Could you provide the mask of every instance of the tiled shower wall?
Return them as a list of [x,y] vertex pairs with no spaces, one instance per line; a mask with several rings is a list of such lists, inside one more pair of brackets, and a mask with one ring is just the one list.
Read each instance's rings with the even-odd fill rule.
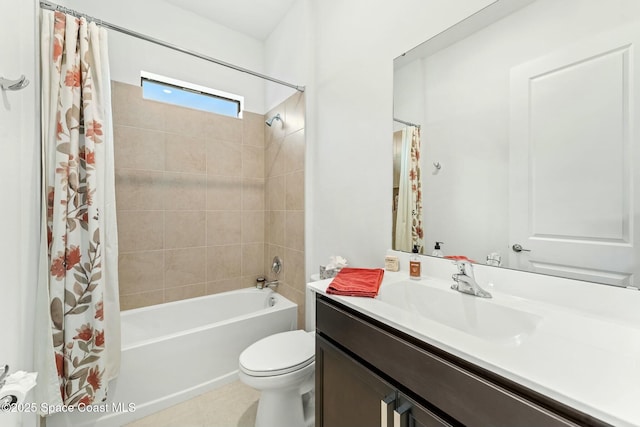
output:
[[117,214],[119,233],[119,274],[121,308],[126,309],[183,299],[250,286],[263,271],[265,239],[264,116],[246,112],[242,120],[142,99],[141,87],[113,82],[113,110],[114,122]]
[[266,216],[266,227],[265,271],[271,279],[276,277],[271,272],[272,259],[277,254],[283,261],[283,270],[279,278],[281,283],[277,291],[298,304],[298,327],[304,327],[304,312],[306,279],[304,269],[305,264],[304,249],[304,195],[305,123],[304,94],[298,92],[266,114],[267,119],[279,113],[284,121],[274,121],[272,127],[266,127],[265,138]]
[[142,99],[141,87],[112,82],[114,125],[117,211],[119,234],[119,273],[121,309],[129,309],[251,286],[259,275],[273,276],[267,268],[274,253],[284,260],[280,291],[300,305],[302,316],[304,303],[304,223],[303,219],[304,121],[303,97],[297,94],[274,109],[285,118],[284,126],[278,121],[270,128],[264,125],[265,116],[248,112],[243,112],[243,120]]

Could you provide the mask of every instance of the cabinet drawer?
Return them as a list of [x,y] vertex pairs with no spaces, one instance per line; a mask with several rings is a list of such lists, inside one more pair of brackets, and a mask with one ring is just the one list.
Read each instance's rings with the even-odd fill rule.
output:
[[549,427],[586,425],[601,426],[607,425],[591,417],[516,385],[515,390],[509,387],[515,385],[505,379],[498,381],[494,378],[487,378],[481,368],[472,371],[467,361],[465,366],[456,358],[380,323],[318,294],[317,303],[317,332],[395,381],[397,386],[404,388],[433,405],[443,412],[465,425],[520,426],[544,425]]

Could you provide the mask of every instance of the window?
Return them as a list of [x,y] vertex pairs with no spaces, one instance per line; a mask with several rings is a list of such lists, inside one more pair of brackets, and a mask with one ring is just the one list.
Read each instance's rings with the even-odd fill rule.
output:
[[143,91],[143,97],[147,99],[210,112],[237,118],[241,118],[243,109],[244,97],[213,89],[145,72],[141,72],[141,83]]

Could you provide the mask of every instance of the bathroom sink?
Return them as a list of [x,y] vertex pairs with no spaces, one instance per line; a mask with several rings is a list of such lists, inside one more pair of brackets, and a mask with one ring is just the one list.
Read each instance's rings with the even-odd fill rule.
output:
[[480,338],[505,344],[518,345],[534,332],[542,317],[540,316],[502,305],[490,299],[486,299],[464,294],[448,289],[442,289],[420,283],[406,281],[388,285],[381,288],[377,299],[382,302],[396,307],[413,314],[442,324]]

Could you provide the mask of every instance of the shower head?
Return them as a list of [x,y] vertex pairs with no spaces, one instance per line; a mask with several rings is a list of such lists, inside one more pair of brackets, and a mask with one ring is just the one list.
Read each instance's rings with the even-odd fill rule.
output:
[[274,121],[277,120],[282,121],[281,115],[278,113],[276,115],[265,121],[266,125],[270,127],[271,127]]

